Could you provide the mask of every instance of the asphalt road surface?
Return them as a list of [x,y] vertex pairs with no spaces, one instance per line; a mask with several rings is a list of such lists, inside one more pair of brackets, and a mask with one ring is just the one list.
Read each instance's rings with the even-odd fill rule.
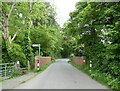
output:
[[88,76],[71,65],[67,63],[67,60],[69,59],[57,59],[55,63],[51,64],[45,71],[36,76],[32,79],[28,81],[27,82],[22,84],[15,88],[16,89],[106,89],[108,88],[102,85],[96,81],[92,79]]

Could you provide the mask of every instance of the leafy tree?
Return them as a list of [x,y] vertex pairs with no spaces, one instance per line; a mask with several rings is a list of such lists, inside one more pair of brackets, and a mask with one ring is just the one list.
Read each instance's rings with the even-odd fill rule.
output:
[[23,45],[24,54],[25,54],[27,61],[28,63],[29,61],[32,65],[33,61],[33,55],[31,45],[32,47],[31,41],[29,37],[29,31],[26,31],[25,34]]
[[[86,63],[88,64],[89,67],[89,61],[93,61],[92,62],[93,65],[92,70],[97,70],[109,75],[112,80],[109,85],[111,88],[115,88],[118,89],[119,87],[120,89],[118,80],[120,79],[120,69],[120,61],[119,63],[120,58],[119,54],[120,48],[120,31],[120,27],[119,18],[120,12],[118,8],[120,8],[120,6],[119,2],[109,3],[111,2],[87,2],[81,3],[83,2],[78,2],[76,5],[76,10],[70,13],[70,18],[66,24],[64,29],[65,35],[66,38],[68,43],[67,43],[65,47],[62,48],[66,48],[66,46],[68,46],[72,49],[68,49],[66,50],[70,51],[69,55],[72,53],[76,55],[77,53],[81,54],[78,51],[81,50],[83,56],[84,55],[86,59]],[[70,37],[71,37],[75,38],[76,42],[76,46],[72,45],[69,45],[72,43],[69,41]],[[113,80],[116,80],[116,83],[114,83],[114,81]],[[76,48],[77,50],[76,52],[75,50]],[[73,49],[72,50],[72,51],[69,50]],[[115,86],[114,84],[115,84],[117,85]]]
[[[43,55],[44,56],[50,56],[54,57],[58,55],[61,50],[62,39],[62,35],[60,33],[61,28],[59,26],[56,20],[56,15],[55,8],[52,6],[51,6],[49,2],[2,2],[2,4],[1,21],[3,26],[2,29],[3,39],[2,46],[2,51],[4,51],[2,55],[3,59],[4,59],[3,62],[10,62],[10,60],[13,61],[12,59],[16,56],[12,57],[12,53],[13,54],[17,52],[21,52],[21,56],[23,53],[25,56],[25,58],[23,57],[25,59],[23,63],[26,63],[29,59],[29,61],[32,60],[32,49],[31,47],[32,43],[36,43],[41,44],[41,52]],[[21,49],[20,50],[16,49],[16,45],[17,46]],[[18,61],[16,60],[18,59],[14,59],[14,62]],[[15,48],[13,48],[14,46],[15,44]],[[21,59],[22,61],[22,56]],[[14,49],[16,50],[13,50]]]
[[[17,44],[13,43],[12,46],[7,49],[8,53],[9,58],[10,57],[7,61],[7,63],[9,59],[9,62],[15,62],[20,61],[21,67],[26,67],[26,57],[24,53],[23,54],[23,50],[21,46]],[[7,42],[8,43],[7,46],[10,44]]]

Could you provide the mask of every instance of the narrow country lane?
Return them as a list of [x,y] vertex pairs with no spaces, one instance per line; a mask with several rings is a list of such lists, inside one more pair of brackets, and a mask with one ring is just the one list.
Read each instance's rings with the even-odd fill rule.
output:
[[32,79],[28,81],[27,82],[22,84],[15,88],[16,89],[106,89],[108,88],[104,86],[92,79],[90,77],[78,70],[74,67],[66,62],[67,59],[57,59],[55,63],[51,65],[43,72]]

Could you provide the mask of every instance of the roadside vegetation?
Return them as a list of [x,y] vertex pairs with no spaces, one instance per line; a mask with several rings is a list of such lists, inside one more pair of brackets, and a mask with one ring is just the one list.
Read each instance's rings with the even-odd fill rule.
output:
[[40,73],[44,71],[44,70],[48,68],[48,66],[50,66],[53,62],[54,64],[55,60],[52,60],[51,62],[44,64],[46,65],[40,66],[40,69],[38,70],[33,71],[36,72],[40,72]]
[[1,2],[2,6],[1,17],[1,21],[3,26],[1,30],[3,35],[2,38],[2,63],[4,63],[15,62],[20,61],[20,64],[21,68],[26,68],[28,65],[28,61],[30,62],[31,68],[34,68],[34,58],[36,55],[36,53],[38,57],[38,49],[32,47],[32,44],[40,44],[41,50],[40,56],[51,56],[53,59],[59,56],[59,53],[61,49],[62,39],[61,35],[60,33],[61,29],[56,20],[56,14],[54,4],[53,6],[48,2],[37,2],[39,3],[33,2]]
[[0,78],[0,82],[4,81],[3,80],[1,76]]
[[[0,27],[2,31],[0,31],[1,37],[0,37],[2,41],[0,41],[0,45],[2,50],[2,62],[0,59],[0,63],[16,63],[18,60],[20,63],[20,69],[18,69],[12,72],[11,73],[9,78],[13,77],[17,77],[25,74],[34,70],[34,61],[35,56],[38,56],[38,48],[33,47],[32,44],[40,44],[40,56],[51,56],[53,61],[56,57],[60,57],[59,52],[61,51],[62,43],[62,37],[61,32],[60,34],[61,29],[56,20],[56,14],[54,5],[52,5],[48,2],[2,2],[0,3],[2,7],[1,9],[0,22],[1,22],[3,26],[1,27]],[[42,71],[49,66],[48,65],[47,63],[45,66],[41,66],[41,71]],[[28,70],[28,61],[30,65],[30,70]]]
[[102,84],[108,86],[106,87],[111,88],[116,91],[119,91],[119,87],[118,89],[120,83],[119,80],[116,79],[112,77],[111,76],[101,72],[97,70],[91,70],[90,72],[90,68],[85,64],[82,65],[78,64],[77,64],[73,61],[68,62],[79,70],[85,73],[93,79],[94,79]]
[[[101,81],[106,84],[113,89],[120,89],[120,2],[78,2],[74,11],[69,14],[70,18],[65,24],[62,29],[57,22],[56,17],[55,7],[48,2],[1,2],[2,9],[0,15],[0,22],[2,23],[2,27],[0,27],[0,30],[2,30],[2,41],[2,45],[0,43],[0,47],[2,46],[2,63],[10,63],[20,61],[20,68],[28,68],[28,61],[30,64],[30,68],[34,70],[34,57],[38,55],[38,49],[32,47],[32,44],[40,44],[41,48],[40,55],[43,56],[50,56],[54,59],[60,57],[66,57],[83,56],[87,65],[82,66],[71,63],[75,66],[80,69],[89,74],[94,78],[99,81]],[[92,63],[92,74],[89,73],[89,68],[90,60]],[[50,64],[45,64],[47,65],[41,67],[40,71],[45,70]],[[14,77],[21,73],[13,73]],[[0,62],[1,64],[1,59]]]
[[83,56],[86,63],[84,66],[76,65],[79,69],[80,68],[89,74],[88,72],[89,68],[90,60],[92,64],[92,71],[91,76],[96,79],[103,82],[113,89],[120,89],[120,21],[120,2],[78,2],[76,5],[76,9],[72,12],[70,14],[70,19],[66,22],[63,30],[64,32],[64,39],[65,41],[63,45],[64,54],[66,54],[62,56],[70,57],[75,56]]

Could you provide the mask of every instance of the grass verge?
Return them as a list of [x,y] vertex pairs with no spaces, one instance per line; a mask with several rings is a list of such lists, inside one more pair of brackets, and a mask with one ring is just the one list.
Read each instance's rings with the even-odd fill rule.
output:
[[38,75],[38,74],[42,72],[51,64],[55,62],[53,59],[51,62],[44,65],[40,67],[40,70],[33,70],[31,71],[37,73],[35,72],[39,73],[35,75],[30,78],[25,80],[19,83],[21,84],[18,85],[14,87],[20,86],[19,85],[24,83],[30,80],[34,77]]
[[24,83],[25,83],[33,78],[39,74],[34,74],[34,75],[27,79],[26,79],[18,84],[11,89],[13,89]]
[[[50,64],[54,63],[54,60],[51,61],[51,62],[44,65],[40,67],[40,70],[36,70],[32,71],[36,73],[37,71],[38,74],[44,71]],[[20,84],[22,84],[28,81],[37,75],[37,74],[32,77],[28,79],[21,82]]]
[[2,83],[3,79],[0,75],[0,83],[1,81]]
[[92,70],[90,73],[89,68],[86,64],[82,65],[76,64],[76,63],[72,61],[68,62],[79,70],[85,73],[91,77],[92,78],[96,80],[102,84],[108,87],[109,88],[113,89],[115,91],[120,91],[120,81],[118,79],[114,78],[110,75],[105,73],[103,73],[97,70]]
[[40,66],[40,69],[38,70],[34,70],[34,72],[40,72],[40,73],[44,71],[48,66],[55,62],[53,59],[51,62],[44,64],[46,65]]

